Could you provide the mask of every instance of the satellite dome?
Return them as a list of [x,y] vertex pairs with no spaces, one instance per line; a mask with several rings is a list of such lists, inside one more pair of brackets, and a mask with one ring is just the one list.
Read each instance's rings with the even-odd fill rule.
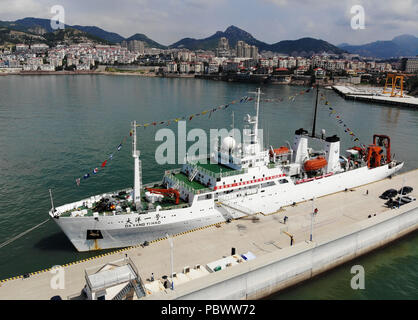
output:
[[236,144],[236,142],[234,138],[230,136],[226,137],[222,140],[222,150],[229,151],[235,148]]

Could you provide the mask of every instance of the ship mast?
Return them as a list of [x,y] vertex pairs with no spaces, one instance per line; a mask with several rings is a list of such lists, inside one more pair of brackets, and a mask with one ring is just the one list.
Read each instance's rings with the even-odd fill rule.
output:
[[317,114],[318,97],[319,91],[319,87],[317,84],[316,96],[316,100],[315,104],[314,115],[313,124],[312,133],[311,137],[315,137],[316,122]]
[[135,203],[137,210],[141,209],[141,194],[142,174],[142,169],[141,160],[139,159],[140,155],[140,152],[141,151],[137,150],[136,121],[133,121],[132,124],[132,155],[134,159],[134,183],[133,198],[133,202]]
[[258,130],[259,112],[259,107],[261,91],[259,87],[257,90],[256,108],[256,113],[255,124],[254,129],[255,133],[254,137],[255,141],[254,143],[258,143]]
[[256,115],[251,117],[248,113],[246,118],[245,119],[246,122],[249,126],[248,130],[244,130],[244,135],[249,139],[246,141],[250,142],[250,145],[246,152],[248,152],[252,154],[256,154],[260,151],[260,147],[258,137],[258,129],[259,107],[261,91],[259,87],[256,92],[249,92],[252,94],[256,94],[255,105],[256,111]]

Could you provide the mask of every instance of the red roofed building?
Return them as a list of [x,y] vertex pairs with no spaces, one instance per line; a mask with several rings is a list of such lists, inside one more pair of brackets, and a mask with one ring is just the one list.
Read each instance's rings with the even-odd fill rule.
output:
[[274,70],[274,74],[288,74],[289,72],[289,70],[288,69],[283,67],[278,67],[280,68],[275,68]]

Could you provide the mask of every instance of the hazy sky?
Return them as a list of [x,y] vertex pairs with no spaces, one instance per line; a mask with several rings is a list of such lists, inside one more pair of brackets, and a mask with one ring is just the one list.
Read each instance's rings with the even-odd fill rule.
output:
[[[65,24],[94,25],[127,37],[135,33],[143,33],[155,41],[167,45],[185,37],[200,38],[209,36],[219,30],[224,30],[230,25],[235,25],[245,30],[261,41],[272,43],[282,40],[292,40],[308,36],[325,40],[335,44],[346,42],[352,44],[360,44],[380,40],[389,40],[398,35],[407,33],[418,36],[418,0],[245,0],[75,0],[0,0],[0,20],[14,20],[26,17],[51,18],[50,8],[54,5],[62,5],[65,10]],[[353,30],[350,23],[352,15],[350,12],[351,6],[361,4],[365,11],[365,30]]]

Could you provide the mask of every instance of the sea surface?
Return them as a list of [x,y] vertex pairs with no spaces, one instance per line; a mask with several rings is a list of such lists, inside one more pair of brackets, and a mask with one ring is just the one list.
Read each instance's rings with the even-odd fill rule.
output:
[[[82,199],[89,196],[133,186],[133,159],[131,155],[130,122],[135,119],[139,124],[164,121],[201,112],[243,97],[256,90],[256,85],[191,79],[172,79],[125,76],[84,75],[74,76],[12,76],[0,77],[0,245],[9,239],[48,219],[48,211],[51,206],[48,189],[52,189],[55,206]],[[352,290],[349,285],[352,275],[350,269],[354,262],[336,269],[294,288],[272,296],[273,299],[418,299],[418,234],[415,233],[393,244],[359,259],[354,263],[364,265],[366,272],[366,290]],[[321,104],[318,111],[317,132],[324,128],[328,135],[336,134],[342,138],[342,148],[353,147],[353,142],[334,116],[329,115],[329,106],[333,107],[362,143],[370,144],[374,133],[386,134],[391,137],[392,151],[397,159],[405,160],[404,170],[418,169],[418,111],[407,109],[345,100],[332,91],[323,90],[330,105]],[[52,220],[0,249],[0,279],[43,269],[92,256],[99,253],[78,253]],[[263,99],[274,99],[274,102],[262,102],[260,112],[260,127],[264,128],[264,144],[278,147],[293,139],[294,131],[299,128],[311,129],[315,97],[313,91],[296,96],[294,100],[287,98],[308,88],[293,86],[270,85],[262,87]],[[141,151],[144,183],[160,180],[166,170],[180,165],[158,165],[155,159],[155,150],[162,142],[154,140],[157,129],[167,128],[177,132],[176,123],[138,129],[138,146]],[[241,128],[244,115],[254,112],[254,103],[236,103],[225,110],[194,117],[187,124],[187,131],[198,127],[206,130],[220,128],[230,129],[234,112],[234,127]],[[110,156],[114,157],[95,175],[91,172]],[[90,173],[90,179],[82,179],[78,188],[75,181],[86,173]],[[122,141],[122,150],[115,149]]]

